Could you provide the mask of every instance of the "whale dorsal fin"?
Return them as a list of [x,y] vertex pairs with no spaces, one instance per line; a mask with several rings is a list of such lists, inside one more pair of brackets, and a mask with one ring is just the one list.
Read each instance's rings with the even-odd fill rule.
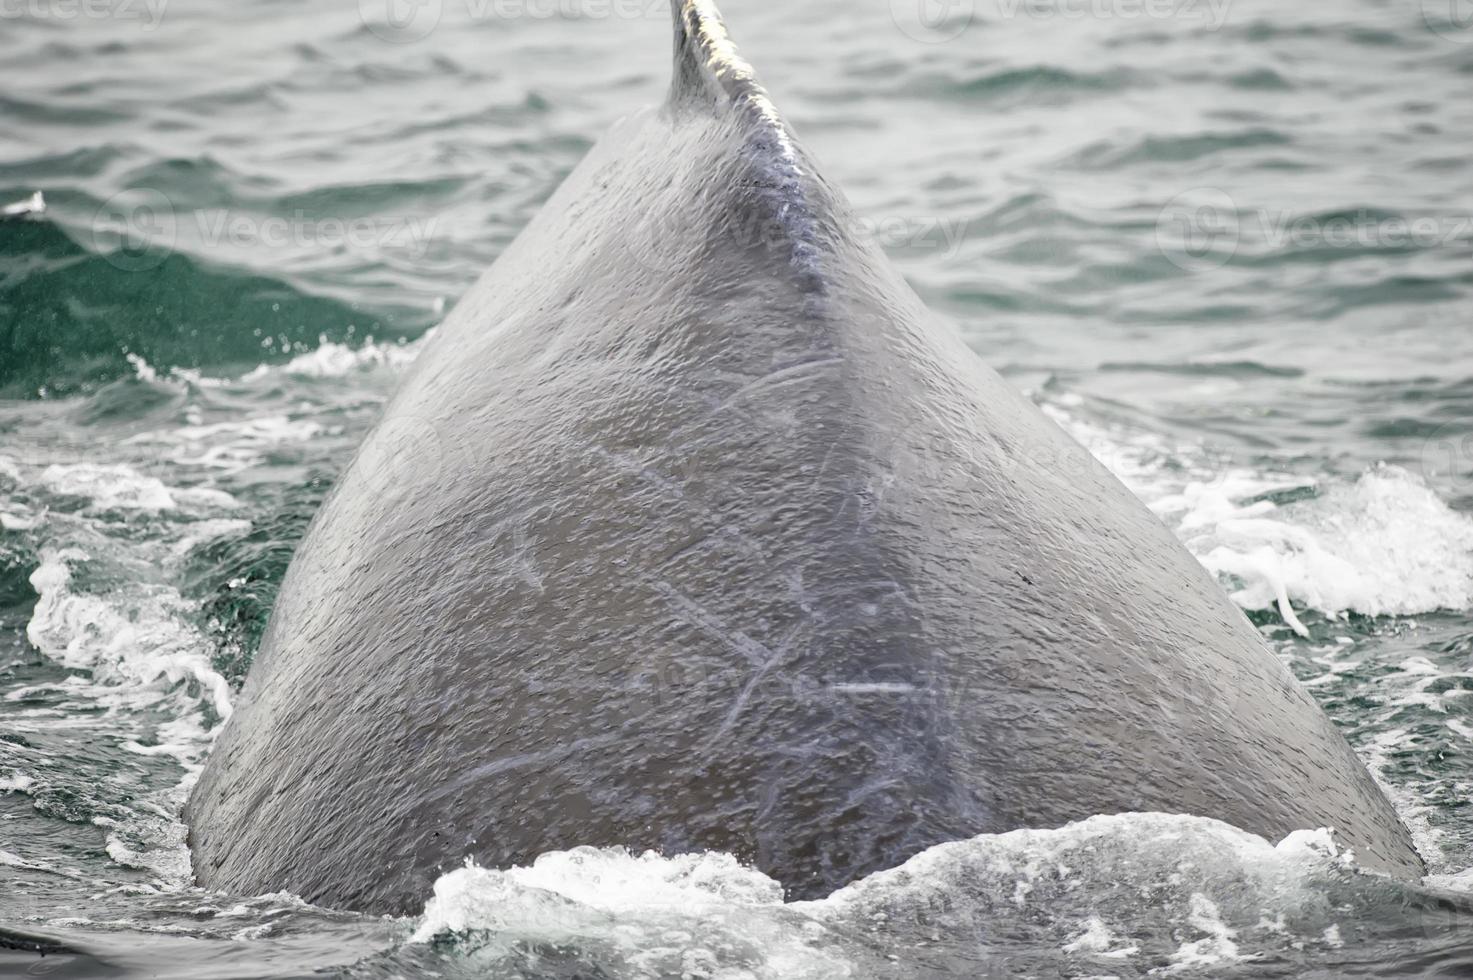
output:
[[768,218],[771,229],[782,229],[791,250],[791,263],[812,281],[815,291],[821,291],[823,281],[817,263],[816,230],[823,208],[814,206],[807,177],[808,168],[790,128],[755,75],[754,69],[737,51],[713,0],[671,0],[674,19],[674,73],[667,106],[673,111],[710,111],[728,108],[744,117],[748,125],[746,193],[750,204]]
[[673,105],[710,100],[748,103],[777,115],[750,65],[740,54],[730,39],[720,13],[712,0],[671,0],[674,23],[675,56],[673,78],[669,101]]

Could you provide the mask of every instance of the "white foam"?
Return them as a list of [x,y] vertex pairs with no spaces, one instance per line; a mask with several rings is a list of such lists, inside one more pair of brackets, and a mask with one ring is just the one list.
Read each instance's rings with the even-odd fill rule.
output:
[[111,827],[105,835],[104,844],[106,852],[115,863],[151,873],[160,886],[175,890],[191,887],[194,883],[190,856],[187,845],[187,828],[174,816],[182,802],[181,798],[171,812],[156,812],[136,817],[125,827]]
[[172,463],[226,473],[239,472],[259,463],[271,452],[282,445],[309,441],[326,431],[320,423],[279,414],[208,424],[189,424],[175,428],[151,431],[133,436],[124,442],[125,446],[153,448]]
[[1081,924],[1083,932],[1062,947],[1065,953],[1086,953],[1115,958],[1123,958],[1136,955],[1140,947],[1133,945],[1112,949],[1118,941],[1100,917],[1092,915]]
[[85,563],[88,555],[76,549],[43,550],[41,563],[29,579],[39,596],[27,629],[27,637],[35,647],[56,662],[71,669],[90,671],[99,697],[134,703],[160,702],[182,684],[194,684],[222,719],[229,716],[231,709],[229,688],[225,679],[212,668],[206,653],[210,645],[187,624],[184,601],[174,589],[157,587],[134,596],[99,596],[72,590],[72,563]]
[[27,198],[0,207],[0,216],[7,217],[17,217],[27,215],[36,215],[44,213],[46,209],[46,203],[42,192],[36,191]]
[[1260,609],[1284,591],[1294,600],[1332,616],[1347,609],[1367,615],[1410,615],[1442,609],[1464,609],[1473,604],[1473,521],[1452,511],[1417,477],[1396,467],[1379,467],[1362,475],[1354,484],[1331,487],[1317,499],[1269,511],[1270,517],[1222,520],[1216,526],[1217,545],[1200,557],[1213,571],[1241,577],[1246,584],[1236,595],[1243,605]]
[[1191,910],[1187,920],[1193,929],[1206,934],[1204,938],[1184,943],[1170,958],[1171,965],[1167,972],[1175,972],[1227,965],[1245,959],[1239,952],[1238,944],[1234,940],[1236,932],[1223,923],[1218,906],[1205,895],[1195,892],[1191,897]]
[[206,487],[192,487],[182,488],[176,487],[169,489],[178,506],[187,511],[198,513],[219,510],[237,510],[241,505],[232,495],[224,491]]
[[[1406,616],[1443,609],[1458,610],[1473,607],[1473,520],[1452,510],[1418,477],[1393,465],[1371,468],[1352,483],[1317,484],[1316,480],[1224,464],[1196,448],[1171,446],[1156,435],[1108,428],[1077,417],[1077,407],[1062,401],[1042,407],[1162,518],[1200,561],[1224,581],[1238,605],[1251,609],[1277,609],[1296,632],[1308,633],[1293,607],[1316,609],[1331,618],[1351,611],[1370,616]],[[1282,506],[1266,496],[1292,489],[1307,497]]]
[[15,792],[26,792],[34,786],[34,778],[26,773],[16,772],[8,777],[0,778],[0,792],[8,793]]
[[378,367],[400,370],[412,364],[433,332],[432,330],[416,340],[405,344],[381,344],[369,339],[361,346],[354,348],[319,337],[319,344],[315,349],[298,355],[283,365],[260,365],[242,377],[242,381],[254,380],[277,373],[296,377],[319,378],[336,378]]
[[41,519],[27,508],[12,501],[3,505],[14,509],[0,511],[0,529],[13,532],[32,530],[40,525]]
[[28,506],[14,498],[14,494],[7,491],[6,483],[13,486],[21,482],[21,474],[19,466],[15,460],[5,456],[0,456],[0,530],[9,531],[21,531],[33,529],[38,523],[38,519]]
[[[105,829],[105,851],[114,862],[150,873],[155,886],[171,891],[189,887],[193,882],[185,829],[178,816],[189,785],[211,747],[213,731],[203,709],[207,705],[219,721],[231,714],[231,692],[225,679],[211,667],[211,645],[190,623],[190,605],[171,587],[134,584],[97,594],[76,587],[72,569],[86,566],[90,558],[79,549],[42,548],[40,564],[30,579],[39,596],[26,631],[31,643],[50,659],[70,669],[87,672],[47,685],[53,697],[61,692],[60,717],[46,719],[46,728],[84,727],[88,736],[94,735],[98,708],[106,712],[108,730],[125,750],[144,757],[173,759],[184,771],[178,786],[130,800],[123,809],[129,816],[124,822],[98,817],[93,822]],[[25,692],[10,691],[12,699]]]
[[670,857],[591,848],[545,854],[526,867],[497,871],[468,866],[441,876],[414,933],[415,943],[450,936],[491,958],[529,940],[617,952],[614,973],[638,963],[635,976],[679,975],[682,963],[702,962],[709,976],[786,977],[869,975],[907,949],[975,949],[978,935],[1005,936],[1029,951],[1055,949],[1060,956],[1108,963],[1142,955],[1181,971],[1251,960],[1266,950],[1324,941],[1333,922],[1325,882],[1356,874],[1328,830],[1296,832],[1277,845],[1215,820],[1160,814],[1099,816],[1055,830],[1022,830],[939,845],[815,901],[784,902],[777,882],[721,853]]
[[577,906],[608,913],[665,911],[698,912],[726,906],[779,906],[782,901],[782,886],[754,869],[744,867],[731,855],[713,853],[663,858],[651,851],[635,857],[622,849],[585,847],[540,855],[531,865],[498,872],[469,865],[439,878],[413,941],[423,942],[442,932],[464,932],[475,929],[526,927],[531,921],[514,899],[539,893],[565,901],[551,901],[539,897],[534,903],[538,920],[559,905]]
[[155,513],[174,509],[175,501],[168,488],[158,479],[141,475],[127,465],[104,465],[89,463],[49,465],[40,475],[41,485],[54,494],[88,498],[94,508],[105,510],[135,510]]
[[[181,770],[178,785],[156,792],[125,786],[126,801],[116,801],[106,812],[120,815],[103,823],[105,850],[115,863],[145,871],[155,889],[174,890],[193,886],[184,828],[178,817],[188,785],[208,753],[218,723],[231,715],[231,691],[224,677],[212,667],[215,645],[196,625],[199,608],[172,584],[177,564],[198,544],[248,532],[252,524],[237,516],[241,504],[230,494],[209,486],[174,487],[124,464],[58,462],[44,467],[9,465],[4,475],[17,485],[6,505],[4,527],[27,531],[40,560],[29,579],[38,596],[25,631],[29,642],[49,659],[75,673],[40,687],[5,691],[6,701],[19,702],[39,693],[45,707],[18,707],[10,717],[13,727],[82,740],[105,735],[139,760],[150,773],[169,774],[172,762]],[[0,789],[29,791],[29,778],[18,775],[0,782]],[[83,498],[82,512],[46,497]],[[138,360],[133,367],[146,379],[152,369]],[[118,790],[98,788],[104,800]]]
[[666,859],[650,853],[635,856],[620,848],[584,848],[541,855],[530,867],[497,871],[468,866],[440,877],[412,940],[421,943],[442,935],[473,936],[479,961],[509,954],[519,943],[584,941],[603,950],[603,958],[616,963],[618,975],[635,977],[700,976],[730,980],[836,978],[854,975],[842,953],[814,948],[813,941],[824,931],[818,924],[783,920],[781,886],[726,854],[685,855]]
[[1473,867],[1455,873],[1447,874],[1434,874],[1426,876],[1424,882],[1428,885],[1453,891],[1473,893]]
[[[283,364],[260,364],[237,378],[210,376],[196,369],[173,367],[165,375],[137,353],[127,353],[126,358],[139,380],[149,383],[188,385],[204,388],[218,388],[239,383],[247,383],[279,375],[301,378],[337,378],[382,367],[397,372],[412,364],[435,331],[432,327],[416,340],[400,343],[380,343],[369,337],[358,347],[327,340],[326,336],[319,336],[318,346],[298,354]],[[436,312],[443,312],[444,298],[437,301]]]
[[1357,748],[1377,784],[1392,803],[1411,836],[1416,850],[1431,869],[1441,870],[1448,860],[1442,846],[1443,831],[1433,826],[1430,818],[1435,808],[1433,804],[1417,795],[1412,789],[1399,787],[1388,781],[1383,774],[1394,770],[1394,758],[1409,742],[1409,734],[1405,729],[1392,727],[1381,730]]
[[215,519],[201,521],[185,525],[186,534],[173,544],[170,554],[176,558],[181,558],[200,545],[225,538],[238,537],[249,533],[252,527],[251,522],[243,519]]
[[[882,871],[836,892],[822,903],[832,908],[849,908],[888,900],[898,893],[943,888],[962,877],[1006,876],[1023,885],[1024,902],[1032,900],[1033,885],[1052,876],[1081,879],[1096,871],[1137,864],[1141,873],[1167,862],[1206,880],[1249,873],[1267,883],[1300,876],[1311,870],[1346,865],[1348,858],[1338,849],[1330,829],[1295,831],[1277,845],[1217,820],[1168,814],[1144,813],[1092,817],[1052,831],[1027,829],[934,846],[894,869]],[[1017,905],[1018,889],[1010,890],[1008,899]]]
[[159,379],[157,371],[140,355],[130,352],[124,357],[133,368],[138,380],[148,383],[156,383]]

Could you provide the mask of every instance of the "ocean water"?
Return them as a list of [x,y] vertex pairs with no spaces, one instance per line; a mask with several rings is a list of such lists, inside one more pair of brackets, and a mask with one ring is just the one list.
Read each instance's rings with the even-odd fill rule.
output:
[[660,98],[668,79],[670,20],[666,0],[193,0],[18,0],[0,4],[0,613],[0,976],[806,978],[810,977],[1473,976],[1473,148],[1473,11],[1464,0],[1031,0],[722,2],[732,32],[801,136],[927,302],[1150,505],[1221,582],[1351,741],[1411,827],[1431,873],[1417,886],[1369,876],[1321,829],[1270,842],[1200,817],[1106,814],[1067,828],[991,836],[940,846],[817,902],[787,903],[773,881],[721,854],[667,858],[593,849],[547,854],[523,869],[451,869],[412,918],[384,919],[310,907],[291,895],[222,895],[193,888],[178,810],[244,675],[295,543],[425,337],[615,118]]

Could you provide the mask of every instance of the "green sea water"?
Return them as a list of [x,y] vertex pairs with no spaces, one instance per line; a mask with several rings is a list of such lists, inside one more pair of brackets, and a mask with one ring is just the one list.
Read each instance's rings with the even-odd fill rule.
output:
[[800,136],[927,303],[1148,503],[1218,578],[1345,733],[1411,826],[1431,876],[1416,888],[1360,875],[1321,835],[1270,842],[1189,817],[1109,817],[1064,830],[977,839],[819,903],[785,904],[760,877],[714,855],[692,863],[602,852],[555,854],[518,871],[447,873],[421,917],[390,921],[307,907],[292,896],[226,896],[193,889],[178,809],[244,674],[297,539],[427,334],[615,119],[662,97],[670,67],[666,0],[0,1],[0,408],[0,931],[0,975],[492,977],[1473,976],[1473,969],[1473,246],[1473,11],[1464,0],[1348,0],[1296,5],[1258,0],[724,1],[731,31]]

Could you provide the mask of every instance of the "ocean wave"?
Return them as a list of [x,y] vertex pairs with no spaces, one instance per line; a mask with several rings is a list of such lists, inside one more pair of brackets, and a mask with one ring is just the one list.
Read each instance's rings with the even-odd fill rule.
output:
[[1179,165],[1198,162],[1204,159],[1243,155],[1244,151],[1291,146],[1295,142],[1291,134],[1266,128],[1248,128],[1243,130],[1222,132],[1213,131],[1174,135],[1152,135],[1130,139],[1101,140],[1079,149],[1066,161],[1067,165],[1090,171],[1107,170],[1137,165],[1169,163]]
[[[216,729],[232,712],[232,688],[215,664],[217,648],[201,621],[201,603],[181,593],[172,574],[196,548],[244,535],[251,529],[235,496],[213,487],[171,485],[122,463],[5,461],[0,466],[7,487],[0,514],[15,560],[4,563],[7,577],[20,577],[30,588],[11,611],[23,617],[25,641],[45,659],[43,665],[25,666],[4,691],[7,739],[0,739],[0,789],[32,796],[37,813],[93,827],[114,866],[142,875],[150,888],[184,889],[192,883],[184,828],[178,816],[189,783],[209,752]],[[132,785],[132,777],[94,780],[98,772],[149,772],[153,787]],[[53,869],[62,858],[43,848],[31,857],[40,870]]]
[[1236,361],[1200,361],[1165,363],[1141,362],[1105,362],[1098,367],[1101,372],[1125,372],[1158,373],[1192,377],[1254,378],[1259,377],[1282,378],[1301,378],[1306,373],[1300,368],[1240,360]]
[[399,311],[375,315],[273,278],[223,267],[160,246],[134,251],[99,252],[78,243],[56,223],[44,220],[8,222],[0,241],[0,258],[12,270],[5,283],[8,354],[0,365],[0,398],[31,398],[85,393],[136,372],[130,357],[140,357],[155,369],[239,374],[261,364],[284,363],[327,342],[352,345],[368,337],[408,340],[422,335],[439,313]]
[[930,74],[915,75],[903,82],[896,94],[905,97],[941,98],[953,100],[993,101],[1000,98],[1034,103],[1051,102],[1067,97],[1085,94],[1118,92],[1134,86],[1145,86],[1151,83],[1147,76],[1127,68],[1114,68],[1090,72],[1045,64],[1022,66],[998,66],[984,73]]

